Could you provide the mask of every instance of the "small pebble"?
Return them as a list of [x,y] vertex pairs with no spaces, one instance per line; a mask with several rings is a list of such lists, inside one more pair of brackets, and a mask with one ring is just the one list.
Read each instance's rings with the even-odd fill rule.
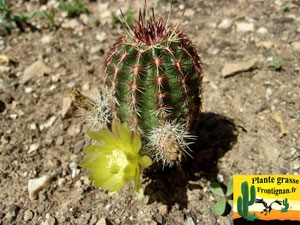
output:
[[195,225],[195,224],[192,218],[190,217],[188,217],[187,220],[187,225]]
[[33,87],[26,87],[25,89],[25,93],[31,93],[33,89],[31,88]]
[[10,118],[13,120],[17,119],[18,115],[16,114],[10,114]]
[[168,206],[166,205],[162,205],[158,207],[158,211],[163,215],[166,215],[168,212]]
[[83,140],[79,140],[81,141],[76,142],[74,148],[74,153],[77,154],[82,150],[85,143],[85,141]]
[[50,91],[54,91],[56,89],[56,85],[52,84],[49,89]]
[[30,179],[28,182],[28,191],[30,200],[32,200],[36,199],[37,196],[39,191],[49,184],[51,183],[51,177],[47,175],[44,176],[39,178],[34,179]]
[[92,225],[96,224],[97,220],[97,217],[93,214],[91,219],[89,223],[91,225]]
[[105,42],[107,40],[106,33],[104,32],[102,32],[96,35],[96,40],[100,42]]
[[53,217],[48,213],[46,215],[46,220],[41,224],[44,225],[55,225],[56,223],[56,219]]
[[58,75],[54,75],[51,77],[51,81],[54,82],[58,82],[60,79],[60,74],[56,74]]
[[58,186],[60,187],[64,186],[65,182],[66,184],[66,179],[64,178],[59,178],[57,182]]
[[224,176],[221,174],[217,174],[217,179],[219,183],[223,183],[224,181]]
[[257,31],[257,33],[261,34],[265,34],[269,31],[264,27],[260,27]]
[[90,87],[89,83],[85,83],[82,87],[83,92],[84,91],[88,91],[90,88]]
[[24,221],[26,222],[32,220],[33,216],[33,212],[30,210],[26,210],[24,213]]
[[70,170],[71,168],[72,174],[71,175],[72,179],[73,179],[79,175],[80,171],[77,167],[78,167],[78,164],[74,162],[71,162],[69,165]]
[[30,126],[30,130],[35,130],[37,127],[38,126],[34,123],[31,123]]
[[254,24],[251,23],[241,22],[237,24],[237,31],[240,32],[249,32],[254,31]]
[[55,143],[58,147],[59,146],[63,145],[64,141],[64,137],[62,136],[58,136]]
[[39,148],[40,144],[39,143],[35,143],[31,145],[30,146],[30,147],[27,153],[28,153],[28,154],[33,152],[37,150]]
[[97,225],[107,225],[106,218],[102,218],[99,220],[98,221],[96,224]]

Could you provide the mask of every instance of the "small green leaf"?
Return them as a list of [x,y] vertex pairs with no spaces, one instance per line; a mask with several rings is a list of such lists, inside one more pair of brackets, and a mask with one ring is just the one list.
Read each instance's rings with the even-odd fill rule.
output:
[[209,187],[210,190],[214,193],[222,197],[224,197],[224,194],[222,189],[218,183],[214,182],[213,181]]
[[233,207],[233,200],[228,200],[228,202],[231,207],[232,209]]
[[282,67],[283,59],[281,55],[276,56],[273,60],[273,63],[272,64],[275,69],[280,69]]
[[233,180],[230,180],[227,186],[227,190],[226,195],[229,196],[233,193]]
[[222,215],[224,213],[226,206],[226,200],[225,198],[220,200],[213,206],[213,211],[218,215]]

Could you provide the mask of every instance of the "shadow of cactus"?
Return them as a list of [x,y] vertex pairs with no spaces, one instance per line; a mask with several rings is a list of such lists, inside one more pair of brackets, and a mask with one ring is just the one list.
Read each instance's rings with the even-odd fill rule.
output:
[[150,183],[145,186],[145,195],[149,195],[149,203],[158,202],[171,206],[177,203],[183,208],[187,208],[187,189],[202,189],[201,185],[189,184],[190,181],[197,181],[203,176],[212,181],[216,180],[216,176],[219,172],[217,165],[218,159],[222,157],[227,151],[229,151],[236,142],[238,133],[235,125],[224,116],[212,113],[202,113],[199,125],[197,131],[198,140],[191,148],[193,152],[191,154],[193,158],[189,157],[185,159],[180,168],[178,167],[160,169],[162,168],[158,163],[154,164],[148,169],[144,170],[144,177],[149,179]]

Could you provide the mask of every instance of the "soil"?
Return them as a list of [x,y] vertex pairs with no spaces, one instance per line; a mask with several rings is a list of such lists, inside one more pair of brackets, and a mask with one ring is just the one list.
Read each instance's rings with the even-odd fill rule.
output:
[[[70,88],[76,87],[88,95],[103,88],[105,55],[113,45],[121,29],[119,25],[112,24],[110,13],[121,8],[125,13],[131,5],[136,19],[144,1],[84,1],[90,13],[71,19],[56,9],[55,22],[59,27],[48,26],[45,19],[36,16],[30,21],[39,29],[31,30],[28,26],[23,33],[15,30],[10,34],[4,34],[0,39],[1,57],[0,84],[0,215],[0,224],[188,224],[233,224],[232,213],[228,209],[223,217],[213,213],[213,205],[220,199],[209,190],[210,183],[216,181],[226,185],[234,174],[300,174],[300,157],[288,161],[282,157],[295,153],[300,144],[300,24],[300,12],[299,1],[269,0],[244,0],[178,1],[172,6],[171,23],[179,22],[183,11],[185,11],[182,28],[199,50],[204,66],[203,99],[203,112],[198,131],[198,141],[193,147],[193,158],[187,158],[180,168],[151,169],[143,171],[145,198],[140,202],[131,193],[134,183],[130,183],[112,197],[108,197],[107,192],[91,185],[87,178],[87,171],[76,166],[84,157],[83,148],[91,143],[85,133],[91,126],[80,117],[64,118],[69,102],[68,93]],[[35,200],[30,199],[28,193],[28,181],[45,175],[53,177],[51,183],[42,189]],[[11,6],[15,12],[26,14],[45,6],[50,11],[53,1],[42,6],[42,1],[19,1]],[[154,7],[157,15],[167,19],[170,8],[169,3],[148,0],[147,4]],[[253,59],[256,64],[227,76],[222,69],[229,64],[239,65]],[[271,65],[278,54],[284,59],[278,69]],[[30,66],[39,60],[39,64],[29,73]]]

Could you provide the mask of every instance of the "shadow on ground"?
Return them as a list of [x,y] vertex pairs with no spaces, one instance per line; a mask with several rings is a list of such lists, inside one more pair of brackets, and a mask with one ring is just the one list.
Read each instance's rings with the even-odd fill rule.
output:
[[197,131],[198,141],[191,147],[193,151],[192,155],[194,159],[188,159],[183,163],[181,168],[165,168],[163,172],[161,169],[155,169],[155,167],[159,167],[159,165],[154,165],[144,172],[146,179],[148,178],[150,183],[145,187],[145,195],[149,195],[149,204],[156,202],[160,202],[169,206],[173,206],[177,202],[181,208],[186,208],[188,200],[187,197],[187,189],[202,189],[202,185],[190,184],[190,181],[194,181],[198,180],[203,176],[212,181],[215,181],[218,173],[217,163],[219,158],[220,158],[228,151],[229,151],[236,142],[238,133],[236,127],[231,120],[221,115],[210,113],[202,113],[200,123]]

